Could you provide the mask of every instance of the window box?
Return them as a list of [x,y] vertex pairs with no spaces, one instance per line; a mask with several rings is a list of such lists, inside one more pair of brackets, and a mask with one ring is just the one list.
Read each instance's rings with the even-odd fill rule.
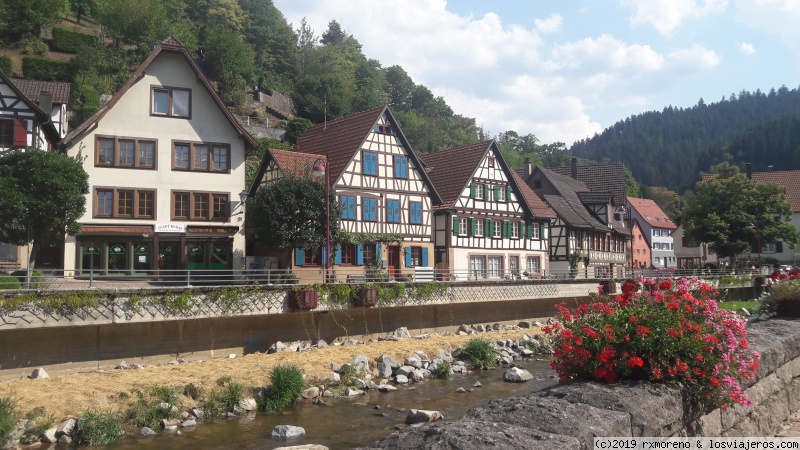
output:
[[353,302],[354,306],[359,307],[372,307],[376,306],[378,298],[377,292],[377,288],[373,287],[361,287],[358,291],[357,295],[353,298]]
[[312,289],[298,289],[290,291],[289,296],[289,306],[291,310],[298,311],[315,309],[318,305],[318,299],[319,295],[317,291]]

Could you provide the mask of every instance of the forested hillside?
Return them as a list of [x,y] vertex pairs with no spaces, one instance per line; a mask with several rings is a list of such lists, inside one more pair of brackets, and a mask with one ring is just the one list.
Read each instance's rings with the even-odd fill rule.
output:
[[750,161],[754,170],[766,170],[770,164],[777,170],[789,170],[800,169],[800,90],[782,87],[767,93],[742,91],[738,96],[734,94],[715,103],[707,104],[701,99],[697,105],[687,109],[667,107],[661,112],[646,112],[620,121],[592,138],[576,142],[571,148],[573,155],[597,161],[609,160],[623,162],[641,183],[651,186],[663,186],[680,191],[690,188],[699,180],[699,171],[708,171],[712,166],[726,161],[736,165]]

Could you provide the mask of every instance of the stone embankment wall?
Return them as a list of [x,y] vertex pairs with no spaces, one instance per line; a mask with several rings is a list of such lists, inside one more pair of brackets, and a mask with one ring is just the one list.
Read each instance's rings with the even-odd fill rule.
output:
[[370,449],[402,449],[431,448],[436,442],[448,442],[452,447],[463,450],[491,448],[522,449],[591,449],[594,437],[624,436],[629,437],[662,437],[707,436],[748,437],[774,435],[800,402],[800,320],[770,320],[748,326],[748,338],[752,349],[761,353],[762,359],[756,379],[748,383],[745,393],[753,402],[753,408],[737,406],[722,410],[705,411],[683,398],[679,390],[663,385],[641,382],[610,385],[592,382],[565,383],[522,397],[493,400],[484,406],[471,409],[458,421],[402,430],[373,445]]
[[[266,351],[274,342],[304,340],[314,342],[320,338],[330,342],[340,337],[384,333],[403,327],[422,332],[453,331],[458,325],[509,321],[554,315],[554,304],[562,301],[585,300],[589,291],[596,291],[596,283],[504,282],[500,283],[453,283],[445,294],[423,301],[404,297],[382,308],[359,308],[321,303],[317,309],[304,312],[291,312],[287,300],[288,288],[266,286],[240,289],[241,294],[235,298],[218,294],[229,288],[87,291],[98,299],[87,306],[52,308],[47,301],[29,303],[11,311],[0,308],[0,379],[16,378],[36,367],[47,367],[47,371],[75,368],[112,368],[122,360],[143,364],[167,362],[180,358],[188,360],[206,360],[231,354],[244,354]],[[44,297],[58,293],[39,293]]]

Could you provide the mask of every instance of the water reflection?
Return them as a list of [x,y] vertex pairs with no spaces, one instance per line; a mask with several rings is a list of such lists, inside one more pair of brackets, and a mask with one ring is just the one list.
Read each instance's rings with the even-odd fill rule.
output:
[[[168,449],[273,449],[277,447],[315,443],[324,445],[333,450],[363,446],[383,438],[403,425],[406,415],[405,409],[439,410],[449,421],[461,417],[469,408],[484,404],[491,399],[523,395],[557,383],[557,378],[549,366],[549,359],[525,363],[525,367],[534,375],[535,380],[527,383],[507,383],[502,381],[503,369],[476,372],[466,375],[455,375],[448,380],[430,380],[401,387],[394,393],[369,392],[365,395],[347,399],[325,399],[327,406],[317,406],[307,402],[300,403],[280,413],[255,415],[227,420],[221,419],[201,424],[193,430],[181,429],[181,435],[160,434],[148,439],[129,437],[108,446],[108,450],[137,449],[155,450]],[[304,427],[307,435],[302,438],[287,440],[271,439],[271,431],[274,426],[284,424]],[[456,393],[458,387],[473,391],[465,393]],[[478,380],[484,386],[477,388],[472,387]]]

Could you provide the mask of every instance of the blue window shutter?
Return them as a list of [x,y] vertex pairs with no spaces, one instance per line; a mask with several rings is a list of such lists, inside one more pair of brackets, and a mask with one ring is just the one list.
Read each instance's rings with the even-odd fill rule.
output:
[[363,243],[359,243],[356,247],[356,264],[359,265],[363,265],[364,263],[364,245]]
[[401,169],[402,167],[402,172],[401,176],[404,178],[407,178],[408,176],[408,161],[406,157],[403,157],[402,160],[402,164]]
[[341,265],[342,257],[342,247],[343,243],[341,245],[337,246],[334,263],[336,265]]
[[323,246],[321,249],[321,264],[323,264],[324,265],[327,260],[327,255],[326,248]]
[[296,247],[295,252],[295,264],[296,266],[300,266],[304,265],[304,258],[305,260],[304,254],[304,250]]
[[422,250],[422,259],[421,263],[423,267],[428,267],[428,249],[427,247],[423,247]]
[[383,266],[382,250],[381,245],[382,244],[379,243],[375,244],[375,257],[377,262],[380,262],[381,266]]
[[370,207],[370,214],[371,220],[377,220],[377,200],[373,199],[371,202]]
[[410,247],[405,247],[405,267],[412,267],[412,256]]

